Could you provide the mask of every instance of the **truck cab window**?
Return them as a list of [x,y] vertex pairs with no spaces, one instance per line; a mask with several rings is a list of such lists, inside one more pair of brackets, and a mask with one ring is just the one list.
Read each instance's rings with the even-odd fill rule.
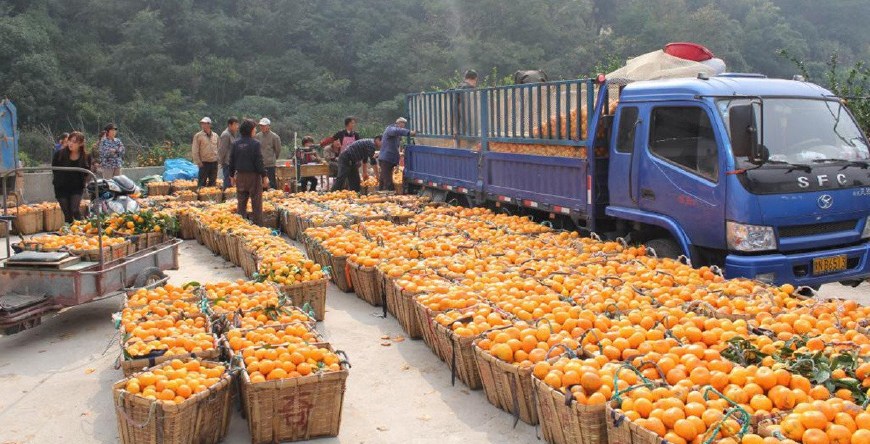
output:
[[616,151],[622,153],[630,153],[634,150],[636,135],[636,125],[638,117],[638,107],[623,107],[620,113],[619,120],[619,126],[616,147]]
[[705,110],[699,107],[691,106],[683,107],[663,107],[655,108],[652,113],[649,148],[650,152],[660,158],[679,167],[715,182],[718,177],[718,150],[711,122]]

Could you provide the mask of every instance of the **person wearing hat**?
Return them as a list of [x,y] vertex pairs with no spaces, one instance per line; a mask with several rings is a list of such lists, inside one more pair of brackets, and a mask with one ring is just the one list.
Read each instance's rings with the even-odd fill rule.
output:
[[199,167],[198,180],[198,187],[212,187],[216,185],[218,158],[218,147],[220,140],[218,135],[212,131],[212,120],[208,117],[203,117],[200,121],[201,131],[194,135],[192,143],[192,154],[193,162]]
[[394,189],[393,174],[393,170],[400,161],[400,154],[399,150],[401,143],[401,138],[408,136],[415,136],[417,132],[406,129],[407,120],[403,117],[399,117],[394,124],[387,126],[382,135],[382,143],[378,159],[379,183],[379,190],[384,191],[391,191]]
[[266,169],[269,180],[269,185],[271,189],[277,189],[278,187],[276,176],[276,164],[277,160],[280,156],[281,150],[281,141],[278,135],[271,131],[271,121],[267,118],[263,117],[259,122],[260,132],[256,135],[256,139],[260,142],[264,166]]
[[110,123],[104,128],[105,136],[99,143],[98,150],[101,174],[103,178],[109,179],[121,174],[121,169],[125,152],[125,147],[119,138],[117,138],[117,127],[114,123]]

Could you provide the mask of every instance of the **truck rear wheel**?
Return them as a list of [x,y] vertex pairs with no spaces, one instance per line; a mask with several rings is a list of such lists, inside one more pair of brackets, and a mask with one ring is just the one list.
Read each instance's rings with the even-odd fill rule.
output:
[[677,259],[683,252],[681,248],[674,240],[667,238],[658,238],[646,242],[645,245],[648,249],[653,249],[658,257],[663,258]]

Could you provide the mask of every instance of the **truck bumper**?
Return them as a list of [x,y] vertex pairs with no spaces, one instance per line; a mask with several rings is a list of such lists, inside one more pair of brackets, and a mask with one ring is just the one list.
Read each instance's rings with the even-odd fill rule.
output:
[[[870,243],[865,243],[855,246],[806,253],[792,254],[773,254],[754,256],[744,256],[731,254],[726,257],[726,274],[729,278],[742,277],[756,279],[777,284],[789,283],[799,285],[816,286],[828,283],[852,280],[870,279]],[[847,270],[819,275],[813,275],[813,259],[818,258],[829,257],[845,255],[847,259]]]

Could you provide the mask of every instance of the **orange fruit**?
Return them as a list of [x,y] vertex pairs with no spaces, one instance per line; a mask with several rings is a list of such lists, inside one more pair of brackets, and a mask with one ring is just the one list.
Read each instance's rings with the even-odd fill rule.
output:
[[804,444],[829,444],[830,441],[828,435],[822,430],[815,428],[808,428],[804,433],[802,437],[800,442]]
[[811,410],[801,413],[800,417],[800,421],[803,426],[807,429],[819,429],[824,430],[828,424],[828,420],[824,413],[819,411]]

